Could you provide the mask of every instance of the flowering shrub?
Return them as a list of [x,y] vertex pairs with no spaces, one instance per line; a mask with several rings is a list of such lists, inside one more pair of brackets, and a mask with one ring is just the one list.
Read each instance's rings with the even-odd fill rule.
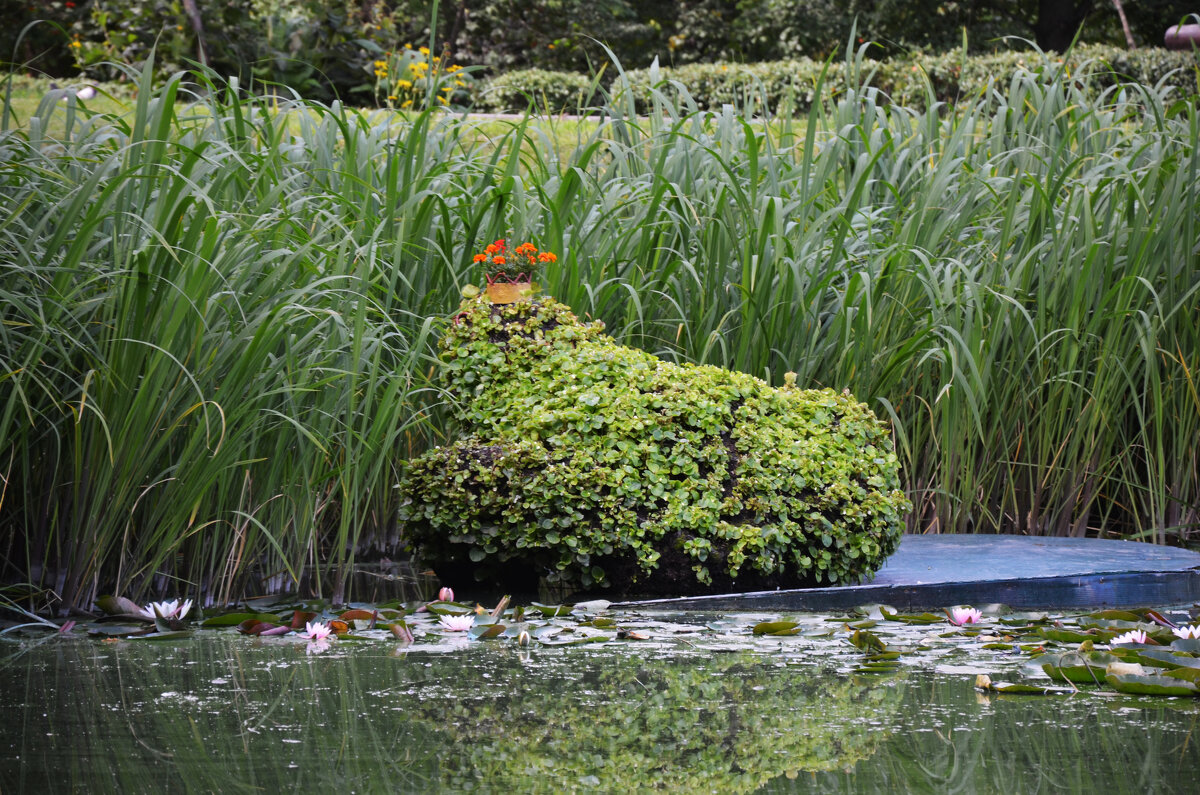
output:
[[444,62],[442,56],[432,56],[427,46],[414,50],[407,44],[402,50],[387,53],[372,62],[371,67],[375,80],[374,89],[377,102],[381,106],[404,109],[422,107],[428,100],[440,105],[462,105],[470,103],[473,79],[460,65]]
[[531,282],[542,264],[555,262],[557,258],[553,252],[540,252],[532,243],[526,242],[509,251],[505,239],[499,239],[486,247],[484,252],[474,256],[474,263],[483,265],[485,280],[490,284],[497,282]]

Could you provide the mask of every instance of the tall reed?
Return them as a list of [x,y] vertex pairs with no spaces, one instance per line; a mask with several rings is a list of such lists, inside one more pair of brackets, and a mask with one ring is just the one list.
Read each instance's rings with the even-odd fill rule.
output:
[[[307,581],[339,598],[359,546],[389,542],[399,460],[426,444],[428,410],[437,397],[423,394],[432,318],[446,307],[433,302],[456,289],[457,272],[440,266],[443,252],[460,243],[487,212],[461,200],[469,191],[443,191],[443,183],[471,180],[476,163],[464,161],[438,120],[427,114],[401,129],[336,105],[271,101],[207,82],[186,93],[178,76],[156,91],[146,70],[135,110],[127,117],[88,114],[73,101],[61,108],[48,99],[24,128],[3,130],[0,290],[3,294],[0,437],[5,575],[54,587],[66,605],[88,604],[99,592],[200,591],[219,601]],[[56,140],[43,137],[44,119],[65,112],[67,132]]]
[[[473,252],[498,235],[529,239],[560,256],[544,285],[579,312],[602,318],[616,338],[665,357],[738,368],[778,383],[791,370],[802,384],[848,388],[893,421],[914,511],[911,531],[1119,535],[1156,541],[1195,539],[1200,525],[1200,227],[1200,120],[1193,97],[1181,103],[1164,87],[1118,87],[1095,98],[1050,64],[1015,75],[1006,89],[926,111],[898,107],[865,85],[861,56],[844,63],[846,89],[799,119],[695,111],[684,89],[656,95],[648,118],[615,101],[582,124],[479,121],[431,112],[405,118],[295,100],[266,99],[198,77],[153,88],[145,72],[130,115],[94,115],[74,101],[44,105],[17,128],[6,111],[0,137],[0,312],[0,551],[6,578],[52,586],[68,605],[85,604],[100,591],[204,591],[218,601],[272,587],[321,587],[338,597],[357,553],[396,546],[393,487],[406,460],[444,434],[431,360],[437,320],[454,312]],[[44,133],[53,114],[64,114],[63,135]]]
[[[782,118],[765,123],[729,109],[714,115],[690,112],[684,87],[657,96],[648,118],[614,114],[578,154],[588,165],[568,164],[543,178],[544,244],[567,252],[552,291],[577,308],[605,318],[619,338],[663,355],[739,369],[779,382],[784,371],[796,371],[801,383],[850,389],[893,420],[915,510],[909,530],[929,532],[1013,532],[1055,535],[1114,534],[1157,541],[1195,538],[1200,525],[1200,406],[1196,385],[1200,354],[1200,199],[1196,96],[1180,101],[1165,87],[1128,86],[1092,96],[1048,59],[1038,69],[1016,74],[1007,88],[945,108],[928,99],[929,112],[895,106],[874,89],[852,88],[799,121]],[[845,63],[847,86],[864,85],[862,54]]]

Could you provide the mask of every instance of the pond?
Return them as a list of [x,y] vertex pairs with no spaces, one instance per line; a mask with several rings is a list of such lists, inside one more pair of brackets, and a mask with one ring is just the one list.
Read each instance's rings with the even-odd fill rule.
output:
[[[976,675],[1050,685],[1019,635],[1036,626],[1064,626],[1052,616],[987,617],[978,627],[880,620],[879,613],[775,615],[623,612],[606,620],[578,612],[538,624],[542,631],[525,647],[508,635],[486,640],[413,620],[415,643],[397,642],[389,633],[366,627],[332,643],[239,634],[235,628],[201,630],[160,640],[28,635],[0,643],[0,792],[480,791],[645,790],[804,792],[920,791],[1009,792],[1189,792],[1200,772],[1200,698],[1140,697],[1091,687],[1050,695],[1014,695],[976,689]],[[880,638],[890,652],[882,653],[863,638]]]

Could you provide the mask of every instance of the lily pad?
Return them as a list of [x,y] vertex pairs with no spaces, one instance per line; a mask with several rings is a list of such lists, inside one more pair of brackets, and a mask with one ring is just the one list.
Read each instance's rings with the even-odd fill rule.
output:
[[1139,623],[1143,621],[1143,617],[1135,613],[1121,610],[1102,610],[1087,614],[1089,618],[1104,620],[1115,621]]
[[1086,632],[1050,627],[1038,627],[1038,634],[1045,639],[1063,643],[1081,643],[1088,640],[1103,642],[1114,636],[1114,633],[1101,633],[1095,630]]
[[230,613],[209,618],[202,622],[201,626],[206,628],[235,626],[250,620],[272,623],[279,623],[279,618],[276,614],[262,613]]
[[1167,648],[1160,647],[1152,648],[1144,647],[1136,650],[1138,661],[1144,664],[1171,669],[1184,668],[1200,669],[1200,658],[1196,658],[1185,652],[1175,652]]
[[182,639],[191,637],[192,633],[189,631],[179,631],[155,632],[140,634],[135,634],[127,636],[131,640],[161,641]]
[[945,622],[945,617],[941,615],[936,615],[928,612],[920,614],[901,614],[885,606],[880,606],[880,613],[886,620],[900,622],[915,625],[924,625]]
[[538,638],[544,646],[567,646],[606,642],[610,641],[614,637],[604,634],[575,636],[563,637],[559,635]]
[[858,630],[853,633],[850,638],[850,642],[856,647],[866,652],[873,653],[878,653],[886,651],[887,647],[883,640],[873,633],[863,630]]
[[1105,677],[1110,687],[1119,692],[1129,694],[1167,696],[1193,696],[1200,695],[1200,689],[1190,681],[1173,677],[1160,675],[1110,674]]
[[274,635],[285,634],[292,630],[289,626],[281,624],[276,621],[263,621],[253,618],[240,622],[237,627],[239,633],[251,635],[258,635],[269,634]]
[[109,595],[105,595],[96,600],[96,605],[108,615],[113,616],[119,616],[142,617],[142,607],[126,597]]
[[798,634],[800,630],[799,622],[784,620],[782,621],[773,621],[761,622],[755,625],[752,629],[754,635],[788,636]]
[[530,609],[536,610],[542,614],[542,616],[548,618],[569,615],[574,609],[572,605],[546,605],[535,602],[530,604]]
[[1182,651],[1200,653],[1200,638],[1189,638],[1185,639],[1175,639],[1170,644],[1170,648],[1177,651]]
[[499,637],[505,633],[506,629],[504,625],[498,623],[488,624],[477,624],[469,629],[469,635],[475,639],[487,639]]
[[1065,681],[1080,684],[1100,684],[1105,678],[1107,665],[1120,661],[1118,657],[1101,651],[1084,652],[1070,652],[1059,654],[1048,654],[1037,658],[1044,672],[1054,681]]

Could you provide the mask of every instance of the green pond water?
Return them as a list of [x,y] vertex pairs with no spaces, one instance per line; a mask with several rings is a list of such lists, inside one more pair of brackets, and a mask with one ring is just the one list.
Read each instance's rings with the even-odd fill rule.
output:
[[[0,792],[526,792],[667,790],[693,792],[1195,792],[1200,775],[1200,698],[1140,697],[1083,688],[1078,694],[1043,696],[1002,695],[975,690],[975,674],[1049,685],[1026,651],[996,648],[1000,626],[974,629],[880,622],[870,630],[902,653],[889,671],[865,673],[863,651],[848,641],[847,616],[793,615],[796,636],[755,636],[749,629],[770,616],[624,614],[617,622],[635,636],[576,645],[519,644],[511,638],[479,640],[417,624],[415,643],[403,645],[377,629],[358,633],[363,639],[313,645],[295,636],[253,638],[228,628],[160,641],[29,635],[0,641]],[[584,637],[600,630],[568,628]]]

